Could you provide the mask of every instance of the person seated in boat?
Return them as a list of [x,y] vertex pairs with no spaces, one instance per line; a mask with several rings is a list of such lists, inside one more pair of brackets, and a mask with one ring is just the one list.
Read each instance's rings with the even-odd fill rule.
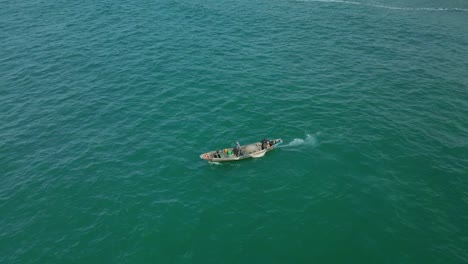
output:
[[265,149],[270,148],[271,144],[269,139],[264,139],[261,141],[262,145],[262,150]]
[[241,147],[239,143],[240,142],[236,142],[236,146],[234,148],[234,154],[238,157],[242,155]]

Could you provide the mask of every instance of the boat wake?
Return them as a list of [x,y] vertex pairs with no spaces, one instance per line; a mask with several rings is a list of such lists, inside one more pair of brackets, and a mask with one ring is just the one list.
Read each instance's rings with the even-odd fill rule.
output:
[[300,138],[295,138],[290,142],[284,145],[278,147],[281,148],[290,148],[302,146],[312,146],[317,144],[317,138],[320,134],[320,132],[318,132],[313,135],[307,134],[305,138],[304,139]]
[[394,10],[416,11],[464,11],[464,12],[468,11],[468,9],[464,8],[446,8],[440,7],[442,8],[420,7],[400,7],[384,5],[368,3],[358,2],[354,1],[338,0],[295,0],[298,2],[311,2],[332,3],[336,3],[354,5],[358,5],[367,6],[375,8],[380,8]]

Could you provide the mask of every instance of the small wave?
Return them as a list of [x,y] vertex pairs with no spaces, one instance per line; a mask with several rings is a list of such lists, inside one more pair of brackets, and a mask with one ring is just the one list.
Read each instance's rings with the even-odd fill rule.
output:
[[413,8],[409,7],[400,7],[383,5],[367,3],[357,2],[353,1],[339,0],[295,0],[298,2],[311,2],[332,3],[337,3],[355,5],[369,6],[370,7],[387,9],[394,10],[416,11],[468,11],[468,9],[464,8],[445,8],[417,7]]

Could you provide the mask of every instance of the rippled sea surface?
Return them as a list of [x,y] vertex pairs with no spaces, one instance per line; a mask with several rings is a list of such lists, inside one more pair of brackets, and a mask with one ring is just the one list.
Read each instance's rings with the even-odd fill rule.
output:
[[[351,1],[293,0],[41,1],[0,1],[0,263],[394,263],[468,263],[468,1],[457,0],[355,0]],[[245,145],[267,137],[284,139],[284,146],[260,158],[228,164],[208,164],[197,157],[204,152],[231,146],[236,140]]]

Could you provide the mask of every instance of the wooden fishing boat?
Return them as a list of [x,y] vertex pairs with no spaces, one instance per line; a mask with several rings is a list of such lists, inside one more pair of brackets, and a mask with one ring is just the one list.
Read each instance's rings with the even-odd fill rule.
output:
[[262,157],[269,151],[274,149],[283,142],[281,139],[277,139],[271,140],[265,139],[260,142],[250,144],[233,148],[227,148],[208,152],[200,155],[200,158],[212,162],[221,162],[236,161],[245,159],[250,158],[257,158]]

